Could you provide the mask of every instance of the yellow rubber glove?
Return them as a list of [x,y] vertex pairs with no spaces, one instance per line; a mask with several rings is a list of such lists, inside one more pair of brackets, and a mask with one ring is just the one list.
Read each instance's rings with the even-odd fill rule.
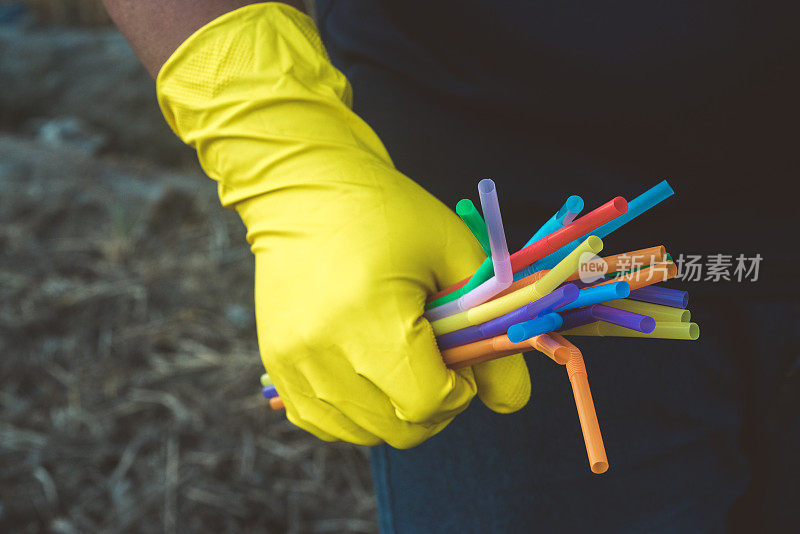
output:
[[465,409],[476,392],[488,407],[499,412],[513,412],[528,403],[531,380],[520,355],[457,371],[445,368],[429,323],[422,316],[426,296],[471,274],[484,258],[480,247],[462,222],[438,200],[396,170],[378,137],[350,108],[350,87],[344,75],[331,65],[312,20],[292,7],[274,3],[251,5],[226,14],[202,28],[181,45],[163,67],[157,79],[158,98],[165,117],[177,135],[196,149],[205,172],[218,182],[222,204],[235,207],[248,229],[247,238],[256,257],[256,315],[261,356],[293,423],[323,439],[373,445],[384,442],[399,448],[413,447],[445,427],[454,416]]

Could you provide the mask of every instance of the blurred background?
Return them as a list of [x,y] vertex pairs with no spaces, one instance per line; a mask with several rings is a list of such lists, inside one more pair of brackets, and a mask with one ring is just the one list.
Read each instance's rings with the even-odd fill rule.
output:
[[263,370],[257,351],[252,295],[252,261],[238,216],[218,206],[215,184],[200,172],[194,154],[173,135],[158,112],[153,82],[108,20],[99,0],[0,0],[0,353],[0,532],[94,533],[99,532],[374,532],[377,528],[366,449],[342,444],[327,445],[288,424],[282,414],[270,411],[261,395],[258,380]]

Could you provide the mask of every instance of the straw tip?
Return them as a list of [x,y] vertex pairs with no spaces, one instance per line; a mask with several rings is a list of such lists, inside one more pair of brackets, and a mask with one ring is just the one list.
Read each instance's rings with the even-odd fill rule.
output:
[[616,283],[615,282],[613,291],[618,298],[625,298],[629,296],[631,291],[629,283],[626,281],[620,281]]
[[668,182],[666,178],[659,183],[657,187],[659,187],[663,188],[665,192],[669,195],[674,195],[674,190]]
[[569,360],[571,356],[571,350],[566,346],[559,346],[554,350],[552,358],[555,362],[561,365],[565,365]]
[[470,213],[476,209],[471,199],[465,198],[459,201],[456,205],[456,213],[460,215],[463,214]]
[[510,341],[514,343],[520,343],[526,339],[524,327],[520,324],[516,324],[509,327],[507,331],[507,335]]
[[595,474],[603,474],[609,469],[609,465],[607,461],[597,461],[592,463],[590,467],[592,472]]
[[570,303],[578,298],[579,294],[580,294],[580,290],[576,284],[572,283],[568,283],[560,288],[562,295],[565,299],[569,299]]
[[479,193],[486,194],[493,192],[495,189],[495,184],[493,180],[486,178],[478,182],[478,187]]
[[623,196],[618,196],[611,200],[616,211],[620,214],[626,213],[628,209],[628,202]]
[[583,210],[584,204],[583,198],[577,195],[572,195],[567,199],[566,204],[567,211],[572,214],[576,214]]
[[699,325],[696,323],[690,323],[689,326],[689,339],[691,340],[695,340],[699,339],[700,332]]
[[603,242],[598,236],[592,235],[587,238],[585,242],[592,252],[595,253],[602,251],[603,247]]
[[646,333],[651,333],[655,330],[656,324],[655,320],[651,317],[643,317],[640,323],[641,332]]

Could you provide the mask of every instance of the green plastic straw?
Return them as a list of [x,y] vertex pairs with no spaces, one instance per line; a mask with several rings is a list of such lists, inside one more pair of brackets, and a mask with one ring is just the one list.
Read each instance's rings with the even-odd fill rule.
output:
[[456,212],[468,227],[478,241],[487,256],[491,256],[491,252],[488,234],[485,222],[475,206],[470,199],[461,199],[456,206]]
[[491,257],[487,257],[468,282],[463,287],[426,304],[424,309],[430,309],[452,301],[467,293],[481,284],[493,276],[494,272],[493,265]]

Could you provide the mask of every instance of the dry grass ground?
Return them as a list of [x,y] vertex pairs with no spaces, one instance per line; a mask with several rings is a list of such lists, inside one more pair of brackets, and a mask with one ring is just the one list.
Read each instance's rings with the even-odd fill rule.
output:
[[238,217],[218,206],[214,184],[200,174],[169,171],[144,163],[80,155],[7,135],[0,136],[0,470],[0,532],[374,532],[374,505],[365,451],[349,445],[324,444],[288,424],[281,415],[270,411],[259,394],[258,378],[262,370],[257,352],[252,303],[252,262]]
[[49,24],[70,24],[86,26],[100,26],[112,24],[100,0],[25,0],[26,6],[43,22]]

